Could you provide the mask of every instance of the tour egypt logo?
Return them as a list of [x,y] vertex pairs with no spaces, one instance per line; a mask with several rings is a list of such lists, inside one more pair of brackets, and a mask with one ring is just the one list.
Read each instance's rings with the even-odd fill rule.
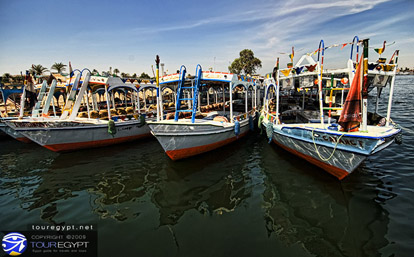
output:
[[26,250],[27,246],[27,241],[26,237],[22,234],[14,232],[5,235],[2,240],[2,247],[3,249],[8,255],[13,256],[17,256],[21,254]]

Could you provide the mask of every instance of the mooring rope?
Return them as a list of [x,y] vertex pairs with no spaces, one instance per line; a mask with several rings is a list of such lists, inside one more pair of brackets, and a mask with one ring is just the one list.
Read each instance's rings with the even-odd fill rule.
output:
[[336,143],[334,149],[331,154],[328,158],[323,158],[319,152],[319,151],[316,145],[314,136],[314,132],[315,128],[314,128],[311,133],[312,133],[312,138],[313,142],[316,152],[321,160],[325,161],[326,162],[330,160],[333,156],[336,150],[337,146],[338,145],[340,140],[345,134],[345,133],[343,134],[338,138]]

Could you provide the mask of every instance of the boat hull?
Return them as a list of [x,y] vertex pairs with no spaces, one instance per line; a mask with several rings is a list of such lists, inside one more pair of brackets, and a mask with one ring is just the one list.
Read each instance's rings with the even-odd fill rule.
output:
[[177,160],[186,158],[207,152],[218,148],[233,142],[247,134],[249,130],[248,120],[244,120],[240,122],[240,133],[237,135],[235,134],[234,125],[220,125],[219,121],[215,124],[211,123],[200,124],[198,123],[182,123],[178,122],[177,124],[167,123],[150,123],[149,126],[153,135],[155,136],[168,156],[173,160]]
[[[303,141],[298,140],[284,136],[276,133],[273,137],[273,142],[282,148],[294,154],[319,167],[341,180],[347,176],[361,164],[367,157],[367,156],[346,151],[336,150],[332,157],[327,161],[322,160],[318,155],[313,144]],[[318,149],[319,153],[322,157],[327,159],[331,154],[334,148],[322,147],[319,146]]]
[[369,156],[385,148],[394,142],[395,135],[399,133],[399,129],[392,129],[383,137],[358,136],[346,134],[341,135],[337,132],[332,132],[327,130],[304,128],[311,125],[305,125],[302,127],[276,125],[273,129],[272,141],[282,148],[296,155],[321,168],[341,180],[350,174]]
[[50,150],[57,152],[61,152],[70,151],[87,148],[92,148],[106,146],[139,139],[151,136],[148,126],[140,124],[139,121],[131,120],[133,121],[117,122],[115,123],[116,133],[112,135],[108,132],[108,124],[97,124],[82,122],[41,122],[11,123],[10,127],[14,125],[16,130],[40,145]]
[[9,136],[19,141],[24,143],[28,143],[32,142],[31,140],[22,134],[18,132],[12,128],[7,126],[2,122],[0,124],[0,129],[4,134]]

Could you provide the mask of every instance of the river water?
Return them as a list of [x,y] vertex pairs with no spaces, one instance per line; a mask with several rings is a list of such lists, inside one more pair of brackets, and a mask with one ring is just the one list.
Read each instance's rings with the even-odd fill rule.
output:
[[[60,154],[55,153],[34,144],[25,144],[8,139],[0,142],[0,230],[23,231],[31,224],[96,224],[98,233],[98,256],[359,256],[414,256],[414,124],[412,120],[414,87],[414,76],[397,76],[392,119],[403,127],[403,145],[395,144],[366,160],[358,170],[341,182],[315,166],[268,143],[264,136],[257,133],[213,152],[185,160],[174,162],[167,157],[156,140],[152,139],[104,148]],[[383,92],[380,104],[380,113],[385,115],[388,92],[388,88]]]

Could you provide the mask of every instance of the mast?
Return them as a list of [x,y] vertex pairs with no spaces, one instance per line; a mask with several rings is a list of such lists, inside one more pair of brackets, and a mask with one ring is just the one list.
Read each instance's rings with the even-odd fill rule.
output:
[[160,89],[159,80],[159,71],[160,59],[158,55],[156,55],[156,60],[155,58],[156,66],[156,79],[157,95],[156,99],[157,105],[157,121],[163,120],[162,119],[162,111],[163,113],[162,107],[163,109],[162,102],[162,93]]
[[275,66],[273,73],[274,74],[272,74],[275,81],[276,91],[276,122],[279,123],[279,88],[280,90],[279,83],[279,58],[277,58],[276,68]]
[[367,89],[368,85],[367,86],[368,70],[368,49],[369,44],[368,43],[369,39],[364,39],[363,42],[363,52],[362,75],[360,79],[361,79],[362,91],[362,120],[361,129],[363,132],[367,132],[367,112],[368,108],[367,104],[368,100],[368,93]]
[[[229,104],[230,110],[230,117],[231,123],[234,123],[233,118],[233,100],[232,96],[233,92],[232,88],[233,84],[231,81],[229,84],[229,96],[230,106]],[[233,75],[236,76],[238,75]]]
[[[319,45],[318,52],[318,57],[317,66],[319,70],[318,75],[318,79],[319,97],[320,117],[321,121],[321,125],[324,126],[324,122],[323,105],[323,101],[322,82],[323,65],[324,55],[324,42],[325,41],[321,40]],[[319,62],[319,57],[321,52],[322,52],[321,57],[321,62]],[[322,45],[322,49],[321,47]]]
[[350,59],[348,61],[348,66],[349,72],[348,70],[349,76],[349,83],[352,84],[352,80],[353,80],[355,74],[355,70],[353,64],[352,57],[353,59],[353,48],[356,43],[356,63],[358,66],[359,54],[359,47],[358,42],[359,44],[359,40],[358,36],[355,36],[353,39],[351,47]]
[[395,54],[396,59],[394,63],[395,64],[392,77],[390,88],[388,105],[387,110],[386,126],[390,126],[389,125],[391,119],[390,118],[392,103],[392,102],[394,87],[395,80],[398,61],[398,58],[399,50],[397,50],[396,49]]

